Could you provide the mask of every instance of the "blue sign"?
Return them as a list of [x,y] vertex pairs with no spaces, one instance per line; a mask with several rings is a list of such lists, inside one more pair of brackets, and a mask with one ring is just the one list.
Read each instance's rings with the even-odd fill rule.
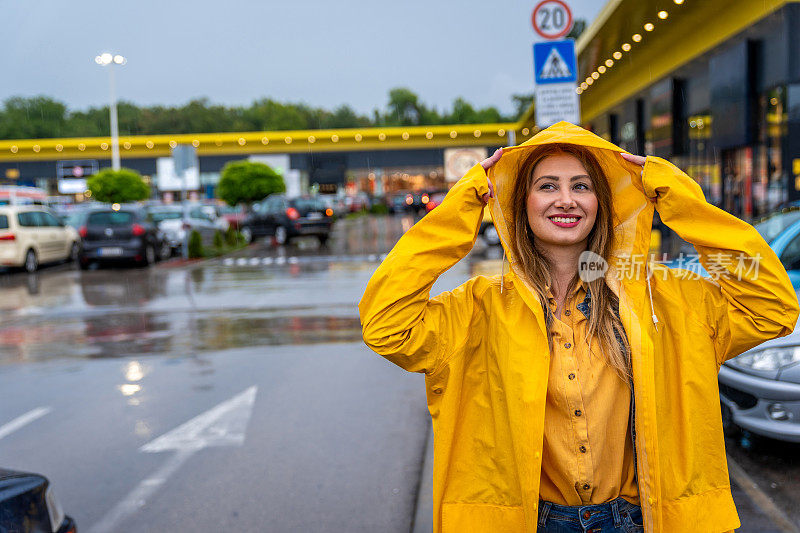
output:
[[555,83],[577,83],[577,64],[573,39],[568,40],[534,43],[533,47],[535,84],[539,85]]

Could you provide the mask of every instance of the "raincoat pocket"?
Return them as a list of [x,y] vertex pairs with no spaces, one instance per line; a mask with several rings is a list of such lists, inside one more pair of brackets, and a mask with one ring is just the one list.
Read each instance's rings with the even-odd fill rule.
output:
[[525,530],[523,506],[502,506],[486,504],[452,503],[444,503],[442,510],[442,533],[479,533],[516,532]]

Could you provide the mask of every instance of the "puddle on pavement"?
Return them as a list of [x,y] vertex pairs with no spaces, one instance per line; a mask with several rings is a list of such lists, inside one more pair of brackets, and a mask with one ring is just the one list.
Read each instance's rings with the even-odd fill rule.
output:
[[25,321],[28,323],[0,328],[0,363],[29,362],[68,358],[107,358],[133,356],[164,355],[187,356],[195,353],[224,350],[234,348],[292,344],[307,344],[337,342],[352,342],[361,340],[361,329],[358,317],[346,316],[315,315],[301,309],[296,314],[288,314],[284,308],[279,315],[274,311],[183,311],[167,313],[149,312],[121,312],[72,318],[63,316],[58,320]]

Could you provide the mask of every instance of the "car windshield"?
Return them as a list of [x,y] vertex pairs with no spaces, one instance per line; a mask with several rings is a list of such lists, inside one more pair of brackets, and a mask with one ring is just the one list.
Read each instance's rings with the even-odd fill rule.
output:
[[778,213],[774,213],[764,220],[754,225],[755,228],[769,244],[782,232],[791,225],[800,219],[800,209],[791,211]]
[[134,221],[134,214],[126,211],[102,211],[89,214],[87,225],[108,226],[123,226],[132,224]]
[[166,220],[182,219],[182,213],[179,211],[175,211],[171,210],[169,211],[157,211],[151,212],[151,217],[153,221],[157,223]]
[[303,211],[319,210],[324,211],[326,207],[324,203],[321,199],[317,198],[298,198],[293,201],[295,209]]
[[242,208],[241,204],[236,206],[226,206],[220,207],[220,213],[223,214],[238,214],[242,213]]
[[7,215],[0,215],[0,229],[7,229],[9,228],[9,224]]
[[64,223],[68,225],[74,227],[78,227],[84,215],[83,213],[72,213],[64,217]]

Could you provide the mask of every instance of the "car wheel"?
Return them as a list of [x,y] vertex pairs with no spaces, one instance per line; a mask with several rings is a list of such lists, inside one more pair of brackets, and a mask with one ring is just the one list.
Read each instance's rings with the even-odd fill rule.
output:
[[288,243],[288,233],[285,227],[281,226],[277,226],[275,230],[275,240],[278,245],[284,245]]
[[486,244],[493,246],[500,244],[500,240],[499,235],[494,225],[490,225],[486,227],[483,236]]
[[30,249],[27,252],[25,257],[24,268],[26,272],[31,273],[37,271],[39,266],[38,259],[34,250]]
[[246,226],[241,228],[240,232],[245,242],[249,244],[249,243],[253,242],[253,236],[252,231],[248,226],[247,228]]
[[151,244],[147,244],[145,250],[144,258],[141,265],[145,266],[151,265],[156,262],[156,252],[155,247]]
[[159,252],[159,260],[162,261],[166,260],[170,258],[172,254],[172,249],[168,242],[163,241]]

